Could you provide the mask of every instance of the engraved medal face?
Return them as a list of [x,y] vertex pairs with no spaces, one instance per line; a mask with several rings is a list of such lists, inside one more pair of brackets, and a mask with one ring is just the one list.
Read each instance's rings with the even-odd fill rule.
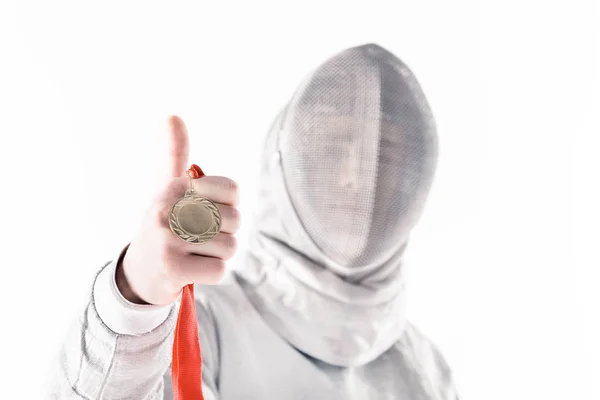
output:
[[172,207],[169,216],[169,224],[173,233],[186,242],[194,244],[203,244],[208,242],[214,238],[221,229],[221,216],[215,204],[211,201],[195,194],[191,190],[187,190],[183,198],[179,199]]

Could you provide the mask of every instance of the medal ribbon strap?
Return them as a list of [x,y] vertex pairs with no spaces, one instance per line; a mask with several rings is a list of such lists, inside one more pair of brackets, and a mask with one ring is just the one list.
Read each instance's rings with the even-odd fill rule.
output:
[[[197,314],[196,310],[193,284],[189,284],[183,287],[180,307],[174,337],[172,356],[172,384],[174,400],[204,400],[202,389],[202,360],[199,339]],[[205,175],[198,165],[193,164],[187,172],[191,178],[197,179]]]

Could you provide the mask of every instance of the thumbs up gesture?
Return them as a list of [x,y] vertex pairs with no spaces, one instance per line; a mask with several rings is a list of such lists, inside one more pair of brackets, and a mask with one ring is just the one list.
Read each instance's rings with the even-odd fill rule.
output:
[[170,146],[170,179],[153,200],[138,232],[128,247],[124,256],[117,266],[116,283],[123,296],[134,303],[163,305],[173,302],[179,295],[184,286],[191,283],[208,284],[219,282],[224,273],[224,262],[234,255],[236,248],[236,240],[234,236],[240,225],[239,213],[236,207],[238,200],[238,188],[235,182],[225,177],[207,176],[193,180],[194,189],[197,194],[212,201],[217,206],[222,218],[221,230],[210,242],[200,245],[187,243],[174,235],[169,226],[169,213],[172,205],[181,198],[189,187],[189,180],[185,172],[189,165],[189,138],[185,125],[179,117],[170,117],[169,122]]

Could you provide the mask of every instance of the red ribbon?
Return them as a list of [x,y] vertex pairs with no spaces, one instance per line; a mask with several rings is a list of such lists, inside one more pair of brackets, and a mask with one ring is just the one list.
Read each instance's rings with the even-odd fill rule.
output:
[[[181,301],[174,338],[172,357],[172,383],[174,400],[204,400],[202,389],[202,362],[198,330],[198,323],[196,310],[193,284],[188,284],[183,288]],[[205,175],[199,166],[193,164],[187,172],[194,179],[198,179]]]

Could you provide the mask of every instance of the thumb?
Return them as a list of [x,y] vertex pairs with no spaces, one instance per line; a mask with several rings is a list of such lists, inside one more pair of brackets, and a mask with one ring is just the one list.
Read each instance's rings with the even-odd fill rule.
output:
[[179,177],[185,174],[186,169],[188,168],[189,148],[189,139],[186,127],[182,119],[176,116],[171,116],[168,121],[169,131],[169,151],[170,155],[169,164],[170,173],[171,177]]

